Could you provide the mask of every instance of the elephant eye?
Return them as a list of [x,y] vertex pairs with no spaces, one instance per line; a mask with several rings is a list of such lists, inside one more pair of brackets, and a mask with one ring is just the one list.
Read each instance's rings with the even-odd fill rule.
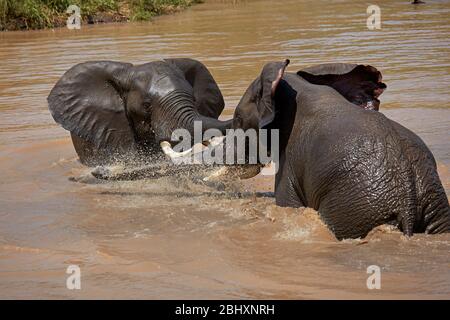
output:
[[144,101],[143,104],[143,106],[146,111],[150,111],[151,109],[151,101]]

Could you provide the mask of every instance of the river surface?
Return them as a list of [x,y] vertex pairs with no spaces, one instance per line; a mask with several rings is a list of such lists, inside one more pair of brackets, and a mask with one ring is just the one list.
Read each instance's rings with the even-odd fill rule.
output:
[[[377,228],[364,239],[337,242],[313,211],[276,207],[271,193],[273,182],[271,177],[258,177],[219,189],[194,183],[186,176],[129,182],[87,183],[72,182],[69,178],[83,176],[89,170],[79,164],[67,132],[55,124],[47,108],[46,97],[58,78],[73,65],[88,60],[114,60],[142,63],[168,57],[192,57],[204,62],[217,80],[226,100],[225,117],[229,117],[243,92],[268,61],[291,58],[290,72],[317,63],[342,62],[371,64],[381,70],[388,88],[381,98],[381,112],[411,129],[423,138],[436,157],[442,182],[450,193],[450,1],[427,1],[426,5],[414,6],[407,1],[381,1],[382,30],[369,31],[366,26],[366,1],[283,0],[279,1],[210,1],[174,15],[160,17],[151,22],[86,26],[77,31],[65,29],[0,33],[0,286],[0,298],[162,298],[284,298],[289,299],[344,298],[450,298],[450,235],[416,235],[408,240],[399,232],[384,226]],[[67,290],[66,285],[66,267],[77,264],[81,269],[81,290]],[[370,264],[381,268],[381,289],[369,290],[366,284]]]

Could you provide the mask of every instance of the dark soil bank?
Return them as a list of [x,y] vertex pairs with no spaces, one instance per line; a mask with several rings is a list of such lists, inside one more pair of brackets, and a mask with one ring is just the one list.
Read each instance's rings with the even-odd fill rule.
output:
[[24,30],[33,29],[52,28],[65,26],[70,15],[75,12],[67,13],[69,6],[76,5],[80,10],[82,23],[88,24],[114,22],[137,21],[143,21],[150,20],[153,16],[171,13],[181,10],[194,4],[202,2],[202,0],[17,0],[0,0],[0,30]]

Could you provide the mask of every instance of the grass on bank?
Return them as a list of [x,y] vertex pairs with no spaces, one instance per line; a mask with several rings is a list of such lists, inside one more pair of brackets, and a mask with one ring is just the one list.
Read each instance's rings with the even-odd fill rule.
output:
[[136,21],[149,20],[154,16],[173,12],[187,7],[195,3],[203,2],[200,0],[0,0],[0,30],[36,29],[57,27],[65,25],[68,15],[65,10],[72,4],[80,7],[83,21],[99,22],[122,21]]

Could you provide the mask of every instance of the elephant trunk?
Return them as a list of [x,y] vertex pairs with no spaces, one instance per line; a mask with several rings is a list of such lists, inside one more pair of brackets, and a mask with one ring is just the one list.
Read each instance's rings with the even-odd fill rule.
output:
[[[226,129],[232,129],[233,119],[223,121],[199,114],[195,107],[194,100],[191,94],[187,92],[175,91],[160,100],[160,108],[155,108],[163,114],[152,114],[152,126],[155,131],[157,141],[164,153],[173,160],[179,158],[190,157],[193,153],[200,152],[205,152],[206,148],[215,148],[224,147],[225,140],[217,137],[206,141],[194,141],[195,134],[194,131],[196,121],[202,122],[202,140],[204,131],[211,129],[217,129],[224,135],[226,135]],[[239,178],[244,179],[250,178],[256,175],[260,172],[263,165],[259,164],[230,165],[226,165],[213,174],[207,179],[218,179],[218,180]],[[192,146],[191,149],[179,152],[172,150],[172,132],[177,129],[185,129],[190,133],[191,139],[191,144],[196,143],[199,148]],[[231,152],[236,152],[235,147]]]
[[226,135],[226,130],[232,128],[233,119],[231,119],[223,121],[213,118],[204,116],[198,113],[197,114],[194,120],[195,121],[200,121],[202,122],[202,126],[203,132],[209,129],[217,129],[221,131],[223,135]]
[[[217,129],[224,135],[226,134],[226,130],[231,128],[232,120],[224,121],[202,115],[195,109],[194,100],[191,93],[176,90],[170,93],[158,101],[159,107],[154,109],[155,111],[152,115],[152,124],[157,142],[165,146],[162,150],[167,150],[172,140],[172,133],[177,129],[184,129],[188,131],[191,137],[191,142],[194,142],[195,133],[194,132],[196,120],[202,123],[202,129],[201,133],[202,137],[204,132],[209,129]],[[203,141],[195,141],[196,144]],[[168,142],[168,144],[163,142]]]

